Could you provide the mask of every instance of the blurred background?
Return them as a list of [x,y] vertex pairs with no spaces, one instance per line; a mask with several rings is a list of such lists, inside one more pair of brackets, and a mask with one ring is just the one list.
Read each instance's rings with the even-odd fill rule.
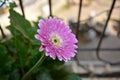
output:
[[[70,61],[64,64],[67,66],[70,66],[73,70],[76,73],[80,76],[82,80],[120,80],[120,0],[50,0],[51,2],[51,6],[52,16],[55,16],[61,19],[68,25],[69,25],[73,32],[76,36],[78,39],[78,51],[76,57],[74,58]],[[44,18],[48,17],[50,12],[49,8],[50,6],[48,0],[22,0],[23,2],[24,11],[26,19],[27,19],[31,21],[37,21],[39,16],[41,16]],[[6,36],[11,36],[10,30],[6,29],[6,28],[10,23],[8,18],[9,14],[8,12],[9,8],[0,8],[0,23],[2,27],[4,32]],[[14,9],[21,14],[22,14],[20,6],[19,6]],[[19,4],[19,0],[15,0],[16,4],[20,5]],[[2,35],[0,32],[0,39],[2,39]]]

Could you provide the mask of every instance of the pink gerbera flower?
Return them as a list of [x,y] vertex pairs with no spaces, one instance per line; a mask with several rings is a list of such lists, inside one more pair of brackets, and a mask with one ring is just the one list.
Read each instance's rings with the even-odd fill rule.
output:
[[48,56],[49,56],[54,59],[56,59],[56,56],[61,62],[62,60],[67,61],[71,59],[71,57],[74,57],[76,52],[76,50],[74,50],[78,47],[74,44],[77,43],[77,39],[76,39],[74,34],[72,33],[71,32],[71,31],[67,25],[58,19],[54,18],[56,17],[53,18],[49,17],[51,18],[47,18],[44,20],[40,20],[39,23],[39,28],[37,32],[39,33],[35,35],[35,38],[41,41],[41,45],[42,44],[39,50],[41,51],[45,49],[46,51],[45,55]]

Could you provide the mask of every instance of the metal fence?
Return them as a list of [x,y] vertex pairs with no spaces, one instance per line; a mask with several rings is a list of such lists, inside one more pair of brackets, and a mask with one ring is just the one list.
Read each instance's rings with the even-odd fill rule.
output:
[[[80,49],[80,48],[77,50],[82,51],[96,51],[96,56],[98,60],[111,65],[120,65],[120,62],[115,62],[117,63],[110,62],[105,60],[100,57],[100,51],[120,51],[120,48],[112,49],[114,48],[100,48],[104,37],[106,35],[104,35],[107,28],[107,26],[110,20],[111,15],[113,11],[115,4],[117,0],[111,0],[113,1],[110,7],[110,11],[109,9],[107,19],[105,23],[104,28],[100,37],[100,39],[98,43],[96,48],[88,48]],[[78,35],[79,33],[80,21],[81,23],[80,18],[82,6],[82,1],[84,0],[80,0],[79,7],[78,17],[77,22],[76,35],[77,39],[79,36]],[[95,77],[120,77],[120,72],[113,72],[115,73],[110,73],[98,74],[94,74]],[[91,74],[91,73],[88,69],[88,73],[82,74],[79,75],[83,77],[88,77],[89,76],[90,78]],[[120,31],[118,31],[117,36],[119,39],[120,37],[119,38],[120,35]],[[83,66],[80,64],[79,63],[79,62],[77,62],[77,64],[83,67],[85,66]],[[77,58],[75,59],[78,61]]]

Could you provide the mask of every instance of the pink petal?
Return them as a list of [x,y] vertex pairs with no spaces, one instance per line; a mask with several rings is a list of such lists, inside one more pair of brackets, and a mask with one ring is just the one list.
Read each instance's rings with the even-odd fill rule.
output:
[[45,48],[45,46],[43,45],[38,49],[41,51],[43,51]]

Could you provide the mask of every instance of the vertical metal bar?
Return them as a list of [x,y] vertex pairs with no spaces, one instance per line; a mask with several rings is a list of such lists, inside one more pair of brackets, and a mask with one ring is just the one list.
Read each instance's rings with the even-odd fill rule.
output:
[[[81,12],[82,4],[82,0],[80,0],[79,5],[78,17],[77,22],[76,33],[76,37],[78,40],[79,29],[80,25],[79,27],[80,19]],[[80,66],[87,71],[89,72],[87,73],[92,73],[92,71],[87,68],[79,63],[79,61],[76,55],[75,58],[75,59],[78,66]]]
[[4,0],[4,1],[0,6],[1,7],[5,4],[6,0]]
[[3,38],[7,37],[6,36],[0,24],[0,28],[1,32]]
[[[119,30],[117,34],[117,37],[120,38],[120,21],[119,19],[119,23],[118,27],[119,25]],[[119,18],[120,20],[120,15]]]
[[24,8],[23,3],[23,1],[21,0],[19,0],[19,4],[22,12],[23,17],[25,18]]
[[120,31],[117,33],[117,37],[120,38]]
[[76,33],[76,37],[78,40],[79,28],[80,18],[82,5],[82,0],[80,0],[79,4],[79,8],[78,17],[77,24]]
[[116,0],[113,0],[111,7],[109,12],[108,17],[105,24],[102,34],[97,47],[96,52],[97,58],[102,61],[107,62],[107,61],[102,60],[99,55],[99,52],[100,48],[104,35],[106,29],[109,21],[114,7]]
[[51,0],[49,0],[49,16],[52,16],[52,9]]

